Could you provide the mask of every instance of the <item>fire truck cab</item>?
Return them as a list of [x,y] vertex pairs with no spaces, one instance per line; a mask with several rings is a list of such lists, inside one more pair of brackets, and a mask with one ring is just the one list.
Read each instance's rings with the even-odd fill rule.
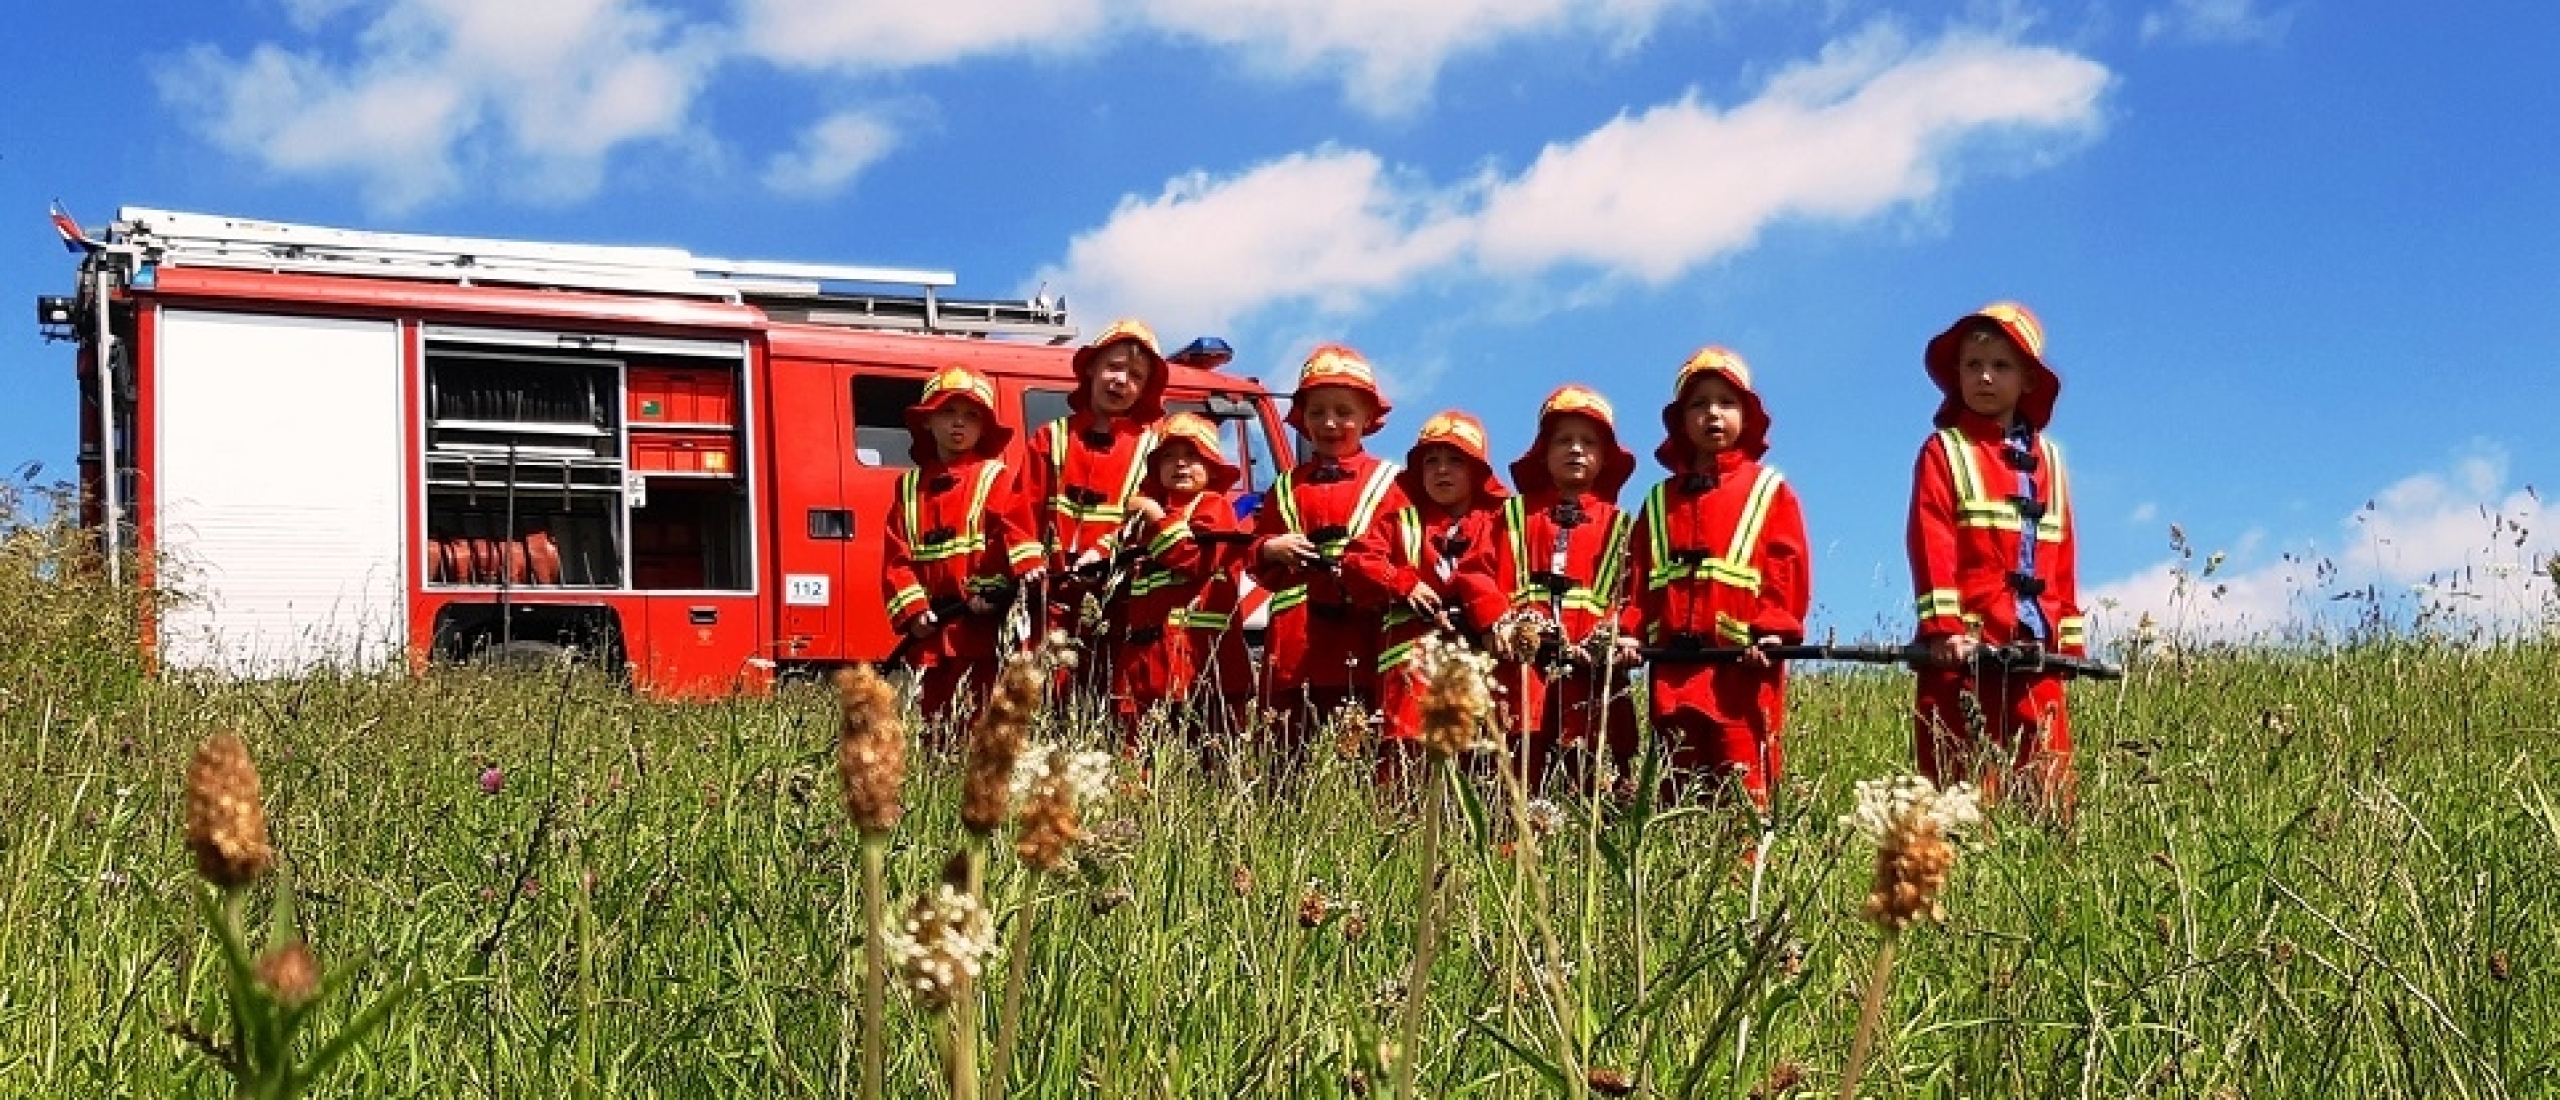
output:
[[[674,249],[556,244],[379,233],[130,208],[98,240],[55,218],[81,254],[79,293],[38,301],[46,335],[76,342],[81,389],[80,517],[101,539],[103,565],[155,593],[142,643],[162,668],[249,677],[578,654],[624,672],[640,692],[681,699],[767,689],[776,676],[885,657],[895,646],[881,591],[883,537],[910,442],[902,415],[937,369],[962,364],[994,379],[1018,452],[1032,427],[1066,413],[1075,330],[1051,301],[943,299],[949,273],[707,258]],[[1254,495],[1288,465],[1287,437],[1270,395],[1253,379],[1224,373],[1225,344],[1208,339],[1173,354],[1167,405],[1218,421]]]

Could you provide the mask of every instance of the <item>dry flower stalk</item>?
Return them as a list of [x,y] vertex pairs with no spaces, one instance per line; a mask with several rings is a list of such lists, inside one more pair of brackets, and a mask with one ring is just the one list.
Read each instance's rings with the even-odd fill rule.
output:
[[1022,652],[1010,658],[999,676],[992,699],[975,724],[968,747],[961,813],[963,825],[979,837],[990,836],[1006,820],[1015,769],[1047,687],[1039,654]]
[[1893,932],[1923,920],[1944,920],[1940,899],[1957,853],[1949,838],[1979,824],[1982,817],[1975,791],[1966,783],[1941,791],[1919,776],[1892,780],[1862,781],[1857,786],[1858,809],[1843,820],[1878,844],[1874,878],[1862,911],[1867,920]]
[[1422,730],[1420,739],[1427,754],[1436,759],[1447,759],[1475,744],[1481,725],[1493,709],[1491,679],[1492,659],[1435,636],[1420,641],[1413,658],[1417,672],[1427,684],[1421,707]]
[[274,854],[269,846],[258,773],[243,743],[234,735],[226,733],[209,738],[197,750],[188,769],[186,785],[186,839],[201,875],[217,888],[236,889],[253,883],[271,867]]
[[994,948],[994,928],[991,918],[978,899],[961,888],[962,861],[956,859],[946,869],[944,881],[912,903],[902,927],[888,931],[884,938],[886,953],[917,1003],[928,1010],[948,1009],[979,977],[984,957]]
[[305,942],[297,939],[267,952],[256,961],[255,970],[258,981],[279,1003],[289,1007],[297,1007],[309,1001],[319,988],[320,972],[318,961]]
[[866,834],[884,834],[895,830],[902,816],[901,790],[907,770],[907,730],[899,709],[894,688],[867,665],[856,665],[834,677],[841,714],[838,768],[846,814],[855,826]]

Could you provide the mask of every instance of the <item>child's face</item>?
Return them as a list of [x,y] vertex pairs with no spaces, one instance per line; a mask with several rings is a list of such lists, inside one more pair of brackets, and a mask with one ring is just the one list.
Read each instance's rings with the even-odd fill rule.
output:
[[1963,404],[1974,413],[2005,422],[2011,418],[2030,384],[2030,374],[2023,358],[2013,343],[2003,335],[1989,331],[1977,331],[1964,339],[1956,376]]
[[1320,454],[1337,457],[1356,453],[1375,415],[1374,403],[1362,392],[1342,386],[1320,386],[1309,390],[1302,396],[1301,417],[1308,438]]
[[1557,489],[1566,493],[1576,493],[1590,490],[1602,466],[1605,440],[1601,427],[1589,418],[1581,415],[1567,415],[1558,419],[1549,433],[1545,454],[1546,470]]
[[1479,479],[1476,467],[1463,453],[1452,447],[1435,444],[1422,448],[1417,468],[1426,494],[1433,503],[1452,509],[1462,506],[1474,497]]
[[1123,415],[1133,407],[1143,392],[1152,372],[1152,363],[1137,343],[1124,341],[1110,345],[1092,361],[1088,382],[1089,406],[1097,412],[1111,416]]
[[1747,407],[1741,392],[1720,374],[1708,374],[1693,380],[1683,393],[1680,405],[1681,421],[1686,441],[1700,454],[1713,454],[1741,445]]
[[926,429],[943,460],[950,460],[975,451],[985,431],[985,412],[971,402],[954,400],[946,402],[925,417]]
[[1189,443],[1175,442],[1160,448],[1154,457],[1154,470],[1157,480],[1170,490],[1182,493],[1196,493],[1204,490],[1208,483],[1209,468],[1202,456]]

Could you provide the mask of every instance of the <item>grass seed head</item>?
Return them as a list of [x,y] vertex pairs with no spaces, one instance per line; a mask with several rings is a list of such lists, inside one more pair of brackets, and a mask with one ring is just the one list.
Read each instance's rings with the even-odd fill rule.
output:
[[187,772],[185,822],[187,842],[201,875],[211,884],[228,890],[246,886],[260,878],[273,863],[273,853],[269,845],[259,776],[243,742],[227,732],[208,739],[197,750]]
[[917,1003],[926,1010],[946,1010],[981,975],[984,958],[994,949],[993,923],[984,908],[973,896],[946,882],[917,898],[910,906],[903,924],[885,933],[883,943],[888,959]]
[[835,676],[841,719],[837,766],[847,818],[866,834],[884,834],[894,830],[902,817],[901,789],[907,772],[907,731],[892,687],[867,665],[857,665]]
[[1320,880],[1310,879],[1299,903],[1297,919],[1301,929],[1315,929],[1324,924],[1330,916],[1331,902]]
[[1046,680],[1039,655],[1026,653],[1012,656],[998,678],[994,695],[974,726],[968,747],[961,813],[962,824],[978,836],[989,836],[1007,819],[1011,788],[1016,767],[1044,694]]
[[1605,1067],[1594,1067],[1586,1072],[1586,1082],[1591,1090],[1604,1096],[1615,1097],[1631,1095],[1634,1091],[1634,1084],[1629,1074],[1623,1070]]
[[1957,853],[1949,837],[1977,826],[1981,820],[1979,805],[1971,785],[1960,784],[1942,791],[1922,777],[1902,777],[1897,779],[1860,781],[1856,788],[1857,808],[1842,821],[1877,844],[1874,879],[1862,910],[1866,919],[1890,931],[1898,931],[1920,921],[1944,919],[1940,898]]
[[1060,746],[1039,748],[1025,755],[1011,786],[1021,806],[1016,852],[1026,865],[1046,874],[1064,868],[1086,836],[1081,825],[1082,808],[1098,804],[1109,793],[1110,756],[1099,752],[1077,752]]
[[256,979],[277,1002],[288,1007],[295,1007],[308,1002],[317,991],[321,975],[317,959],[304,941],[297,939],[264,953],[255,963]]
[[1463,646],[1434,636],[1418,643],[1412,659],[1426,686],[1421,706],[1423,747],[1430,756],[1446,759],[1463,751],[1475,744],[1481,725],[1493,707],[1491,680],[1492,660]]

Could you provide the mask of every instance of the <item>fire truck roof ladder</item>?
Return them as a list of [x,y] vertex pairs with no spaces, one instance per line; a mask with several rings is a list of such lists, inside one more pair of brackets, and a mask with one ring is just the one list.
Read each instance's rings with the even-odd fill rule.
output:
[[1064,344],[1076,336],[1062,303],[1048,300],[946,300],[936,293],[957,281],[950,272],[779,261],[739,261],[702,257],[677,248],[564,244],[350,230],[132,207],[122,209],[112,236],[146,264],[346,275],[714,298],[754,305],[774,319],[861,328],[1008,337]]

